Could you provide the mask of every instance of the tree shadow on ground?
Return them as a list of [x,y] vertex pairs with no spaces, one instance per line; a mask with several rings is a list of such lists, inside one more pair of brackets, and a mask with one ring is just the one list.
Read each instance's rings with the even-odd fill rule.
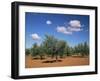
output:
[[58,62],[62,62],[62,60],[48,60],[46,61],[41,62],[44,63],[53,63]]
[[38,57],[34,57],[34,58],[31,59],[34,60],[41,60],[39,59],[43,60],[46,58],[42,58],[42,59]]

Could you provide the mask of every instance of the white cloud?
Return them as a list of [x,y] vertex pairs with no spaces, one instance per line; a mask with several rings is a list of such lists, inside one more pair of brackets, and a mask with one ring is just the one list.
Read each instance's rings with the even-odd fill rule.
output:
[[65,32],[66,30],[66,28],[62,26],[58,26],[60,27],[57,27],[57,32]]
[[46,23],[47,24],[49,25],[53,23],[49,20],[47,20]]
[[66,31],[62,33],[66,34],[72,34],[72,32],[70,31]]
[[76,32],[84,30],[80,28],[71,27],[66,28],[70,31],[74,32],[75,31]]
[[81,26],[81,24],[79,20],[71,20],[69,23],[70,26],[73,27],[78,28],[76,27],[80,28]]
[[58,26],[60,27],[57,27],[57,32],[59,32],[65,34],[72,34],[72,32],[71,31],[67,31],[66,27],[62,26]]
[[34,33],[35,34],[31,34],[32,39],[35,40],[40,40],[40,36],[38,34]]
[[78,20],[71,20],[69,23],[69,27],[67,27],[68,30],[74,32],[78,32],[83,30],[82,27],[81,22]]
[[65,34],[71,34],[75,32],[79,32],[83,30],[82,27],[84,26],[80,24],[82,23],[78,20],[70,20],[69,22],[65,23],[64,22],[65,26],[59,26],[56,28],[57,32],[59,32]]
[[80,22],[76,20],[73,20],[69,22],[70,24],[68,27],[62,26],[57,27],[57,32],[58,32],[65,34],[72,34],[74,32],[78,32],[83,30],[81,27],[81,26]]

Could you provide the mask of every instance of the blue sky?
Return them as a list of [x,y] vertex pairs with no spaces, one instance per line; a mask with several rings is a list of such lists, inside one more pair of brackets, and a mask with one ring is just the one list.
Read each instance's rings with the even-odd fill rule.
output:
[[58,14],[44,13],[40,13],[26,12],[25,15],[25,42],[26,48],[31,48],[34,43],[41,44],[45,37],[45,34],[52,35],[54,35],[57,39],[64,40],[71,46],[74,46],[78,44],[79,43],[85,42],[85,41],[89,42],[89,16],[87,15],[81,15],[65,14]]

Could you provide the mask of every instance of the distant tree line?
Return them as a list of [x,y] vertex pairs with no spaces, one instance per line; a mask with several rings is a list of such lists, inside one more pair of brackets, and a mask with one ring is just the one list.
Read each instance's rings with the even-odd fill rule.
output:
[[59,58],[63,58],[67,56],[89,56],[89,46],[87,42],[84,42],[77,45],[73,47],[69,46],[67,42],[63,40],[59,40],[53,36],[47,35],[45,35],[45,39],[44,40],[41,44],[42,45],[37,45],[37,43],[33,43],[35,44],[31,47],[33,48],[27,49],[25,51],[27,56],[28,55],[30,54],[34,57],[39,56],[41,60],[45,57],[43,56],[50,57],[53,59],[54,57],[57,61],[58,59]]

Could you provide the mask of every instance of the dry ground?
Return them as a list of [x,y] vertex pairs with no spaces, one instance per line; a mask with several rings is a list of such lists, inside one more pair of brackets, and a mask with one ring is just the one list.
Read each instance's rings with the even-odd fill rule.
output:
[[35,59],[31,59],[33,58],[30,56],[26,56],[25,61],[25,67],[27,68],[31,68],[44,67],[52,67],[65,66],[78,66],[85,65],[89,65],[89,57],[70,57],[72,56],[68,57],[67,57],[63,59],[58,59],[62,61],[60,62],[47,63],[43,63],[44,61],[51,60],[51,61],[55,59],[47,58],[43,60],[37,59],[39,60]]

